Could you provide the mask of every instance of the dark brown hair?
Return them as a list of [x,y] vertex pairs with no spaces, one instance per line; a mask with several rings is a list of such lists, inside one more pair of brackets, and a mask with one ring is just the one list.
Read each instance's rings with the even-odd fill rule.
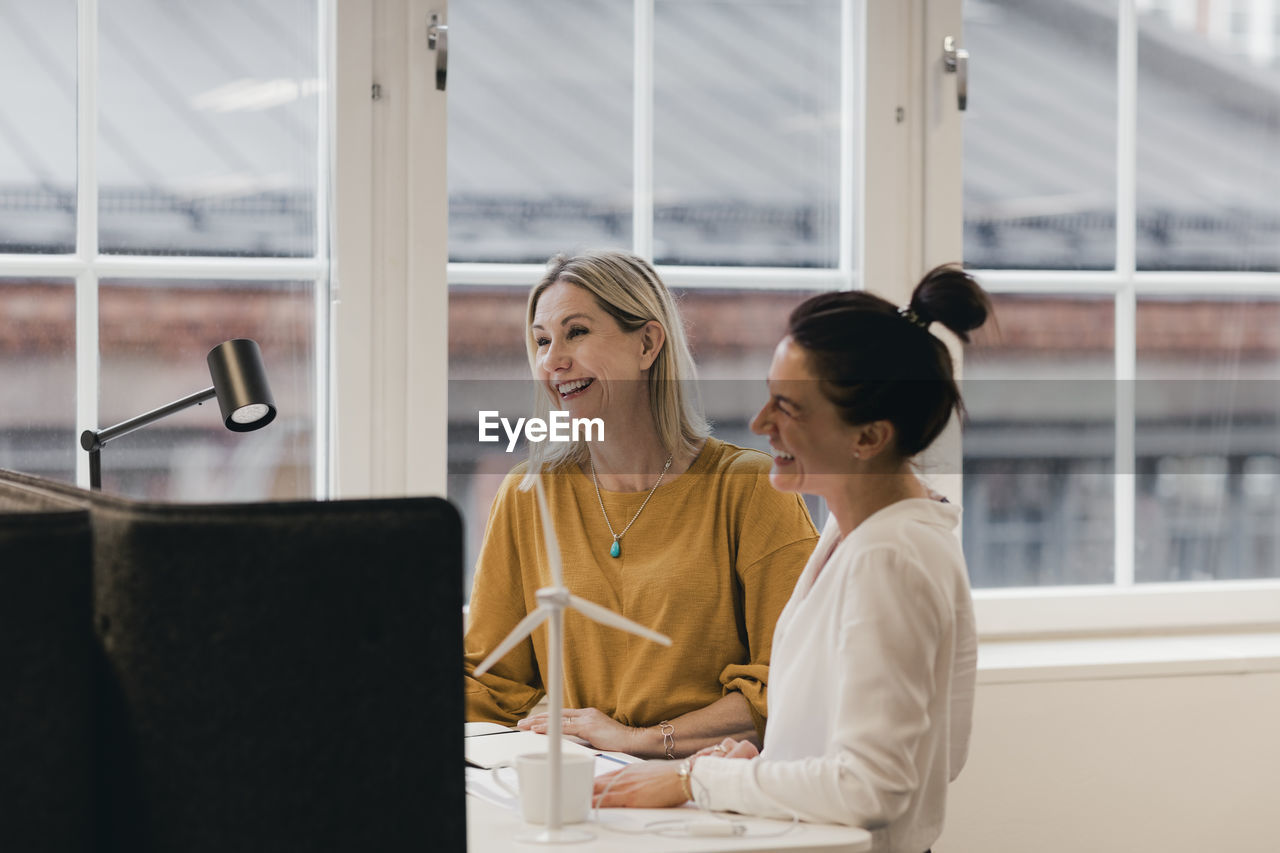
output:
[[901,311],[887,300],[864,291],[845,291],[820,294],[805,301],[790,314],[788,335],[804,349],[828,399],[836,405],[844,421],[855,426],[885,419],[895,427],[897,451],[906,458],[914,456],[928,447],[944,429],[952,411],[963,413],[963,403],[954,375],[953,362],[944,342],[927,330],[932,322],[940,323],[968,343],[970,332],[983,324],[991,312],[990,299],[975,279],[957,265],[942,265],[928,272],[914,289],[909,305]]

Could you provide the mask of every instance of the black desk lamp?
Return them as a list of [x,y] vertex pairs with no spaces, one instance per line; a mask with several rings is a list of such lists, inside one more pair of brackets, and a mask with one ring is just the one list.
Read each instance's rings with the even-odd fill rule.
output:
[[218,345],[209,352],[207,359],[213,386],[111,427],[99,430],[85,430],[80,437],[81,446],[90,454],[90,488],[101,489],[100,450],[109,441],[216,396],[225,425],[230,430],[238,432],[252,431],[268,425],[275,417],[277,412],[268,384],[259,346],[255,341],[247,339],[233,339]]

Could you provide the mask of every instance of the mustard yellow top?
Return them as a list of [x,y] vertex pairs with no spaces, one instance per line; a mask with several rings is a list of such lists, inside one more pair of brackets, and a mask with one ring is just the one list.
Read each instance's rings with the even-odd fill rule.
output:
[[[730,691],[740,691],[749,703],[758,732],[763,734],[767,705],[768,666],[774,625],[819,537],[800,496],[776,492],[768,482],[769,456],[710,438],[685,474],[658,489],[622,541],[620,558],[608,555],[612,542],[590,477],[574,466],[545,477],[547,496],[563,558],[565,584],[572,592],[672,637],[669,648],[591,621],[571,610],[565,616],[564,707],[595,707],[627,726],[651,726],[710,704]],[[464,658],[467,719],[511,724],[528,714],[545,693],[548,631],[541,626],[478,680],[471,673],[525,615],[536,608],[535,590],[552,584],[534,492],[517,490],[526,466],[521,463],[507,476],[492,505],[474,580]],[[600,491],[614,530],[623,530],[648,494]]]

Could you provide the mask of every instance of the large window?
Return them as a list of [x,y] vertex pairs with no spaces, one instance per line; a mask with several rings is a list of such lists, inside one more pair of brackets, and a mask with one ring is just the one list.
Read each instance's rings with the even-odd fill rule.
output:
[[[1017,591],[1053,590],[1052,601],[1108,599],[1106,629],[1157,624],[1134,616],[1135,593],[1210,581],[1217,595],[1237,581],[1280,578],[1280,401],[1280,341],[1273,332],[1280,295],[1280,87],[1275,3],[966,0],[961,43],[971,52],[969,109],[964,115],[963,257],[995,295],[997,318],[965,353],[964,382],[970,416],[963,438],[964,539],[974,587],[989,601],[1023,600]],[[936,16],[907,24],[927,31],[923,94],[881,60],[864,82],[860,60],[885,34],[863,37],[861,28],[893,20],[894,8],[850,2],[737,2],[565,2],[544,6],[455,0],[450,11],[459,34],[476,32],[474,50],[459,51],[450,110],[450,491],[471,521],[473,555],[493,489],[519,454],[478,454],[473,405],[487,382],[528,382],[521,335],[524,297],[548,255],[586,247],[623,246],[653,259],[682,299],[703,375],[723,382],[759,383],[783,313],[810,291],[864,285],[858,270],[880,271],[893,253],[933,254],[937,215],[953,216],[947,192],[929,195],[952,170],[930,141],[946,79],[932,53]],[[744,426],[756,399],[746,384],[712,415],[722,436],[751,444]],[[922,231],[878,227],[914,202],[920,194]],[[915,121],[926,138],[923,160],[895,130]],[[882,175],[905,167],[901,184],[883,188]]]
[[718,436],[748,446],[763,446],[745,427],[762,399],[762,381],[790,308],[814,291],[855,285],[854,210],[857,40],[862,4],[846,0],[794,0],[783,7],[769,0],[564,0],[536,5],[514,0],[452,0],[450,12],[456,47],[449,107],[450,275],[450,496],[464,511],[470,536],[467,566],[472,566],[491,498],[504,473],[524,456],[476,442],[478,401],[508,401],[511,409],[524,409],[532,396],[524,344],[525,299],[550,255],[589,248],[625,248],[651,259],[679,297],[700,372],[703,399]]
[[280,415],[265,431],[240,435],[223,430],[215,405],[198,407],[108,444],[102,455],[104,489],[143,498],[205,500],[311,496],[325,489],[322,411],[328,268],[324,191],[327,162],[320,118],[325,58],[321,37],[323,4],[310,0],[233,0],[216,4],[154,0],[0,0],[0,352],[0,466],[86,483],[87,466],[76,436],[83,428],[106,427],[211,385],[204,354],[228,337],[253,337],[261,346]]
[[972,55],[972,87],[965,145],[965,257],[997,293],[998,328],[985,329],[965,362],[971,421],[965,437],[965,542],[975,586],[1001,587],[1114,584],[1126,589],[1152,583],[1280,578],[1280,323],[1280,66],[1274,44],[1280,5],[1219,0],[1088,2],[1081,0],[965,0],[965,38]]

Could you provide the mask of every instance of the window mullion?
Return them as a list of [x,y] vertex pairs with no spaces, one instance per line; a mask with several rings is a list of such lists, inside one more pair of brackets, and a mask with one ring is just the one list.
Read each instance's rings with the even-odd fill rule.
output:
[[[657,271],[668,286],[691,289],[731,289],[779,291],[792,290],[800,291],[847,288],[849,284],[845,273],[839,270],[819,268],[714,267],[685,265],[657,265]],[[539,280],[546,270],[542,264],[494,263],[450,263],[448,267],[448,279],[451,285],[498,287],[526,287]]]
[[313,326],[315,333],[313,388],[316,404],[312,466],[314,497],[325,500],[331,493],[332,449],[330,440],[333,414],[331,409],[330,388],[333,331],[330,304],[331,298],[327,260],[330,256],[330,232],[333,218],[330,214],[330,184],[335,166],[331,143],[334,136],[332,105],[336,90],[336,46],[332,34],[336,19],[336,0],[322,0],[318,5],[316,78],[324,83],[317,104],[318,147],[316,165],[315,262],[325,264],[326,274],[313,280]]
[[1134,0],[1120,0],[1118,14],[1117,53],[1117,144],[1116,187],[1116,269],[1123,279],[1131,279],[1136,267],[1136,117],[1138,28]]
[[635,0],[634,11],[633,131],[633,251],[641,257],[652,260],[654,245],[653,207],[654,97],[654,0]]
[[92,261],[93,269],[99,277],[174,280],[203,280],[208,279],[260,281],[288,281],[321,277],[327,275],[328,263],[323,257],[284,258],[120,255],[109,254],[98,257]]
[[[77,7],[78,46],[77,51],[77,163],[76,253],[82,267],[76,278],[76,435],[82,430],[98,427],[99,363],[99,332],[98,275],[94,265],[98,252],[97,106],[98,68],[98,0],[80,0]],[[76,482],[86,488],[89,483],[88,455],[76,452]]]
[[1134,0],[1120,0],[1118,9],[1117,66],[1116,265],[1119,281],[1115,306],[1115,376],[1116,382],[1115,441],[1115,581],[1118,586],[1131,586],[1135,581],[1136,535],[1136,431],[1134,399],[1136,371],[1136,294],[1134,284],[1136,265],[1136,118],[1138,27]]
[[1115,583],[1120,586],[1131,586],[1135,581],[1136,535],[1136,412],[1135,408],[1136,374],[1136,295],[1131,279],[1115,295],[1115,346],[1116,350],[1115,415],[1115,508],[1116,512],[1115,545]]
[[843,0],[841,8],[840,119],[840,155],[839,174],[840,186],[838,224],[839,232],[838,269],[845,281],[841,287],[848,289],[862,286],[861,263],[863,255],[861,223],[865,214],[865,160],[860,130],[865,109],[865,85],[858,85],[867,77],[857,73],[857,63],[865,61],[865,3],[852,0]]

